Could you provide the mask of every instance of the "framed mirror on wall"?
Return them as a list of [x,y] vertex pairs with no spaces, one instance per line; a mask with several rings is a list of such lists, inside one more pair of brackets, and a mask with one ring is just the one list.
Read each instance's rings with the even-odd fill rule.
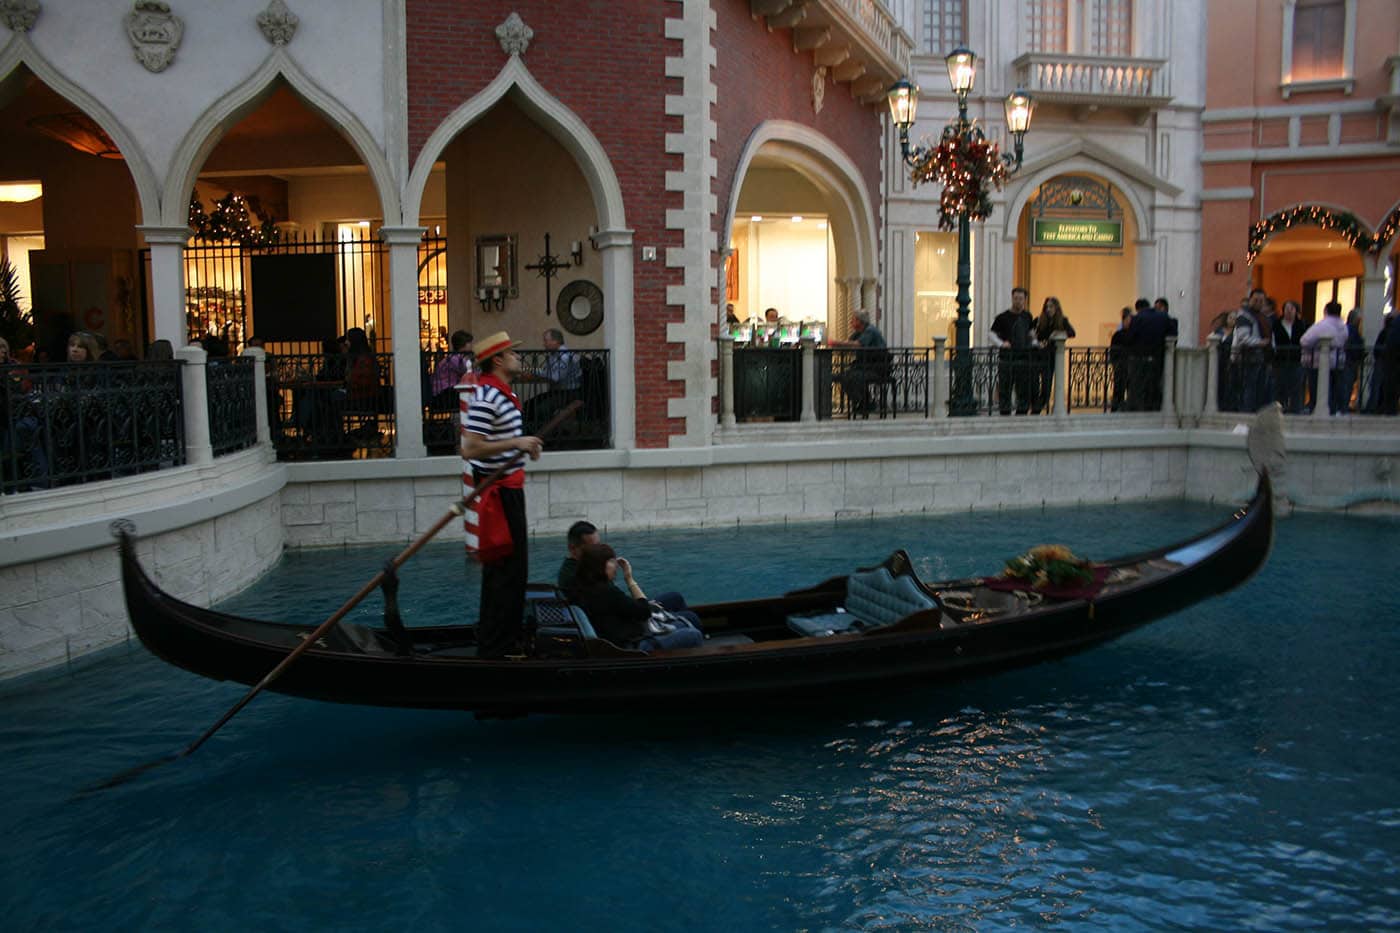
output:
[[485,235],[476,238],[476,289],[478,298],[490,298],[498,300],[518,297],[517,256],[517,235]]

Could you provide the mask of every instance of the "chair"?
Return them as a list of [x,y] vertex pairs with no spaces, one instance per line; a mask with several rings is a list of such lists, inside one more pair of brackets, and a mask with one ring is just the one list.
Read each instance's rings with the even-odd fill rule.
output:
[[786,621],[790,630],[802,637],[825,637],[850,631],[863,632],[888,626],[913,613],[939,608],[938,601],[913,575],[907,559],[898,554],[873,570],[852,573],[847,579],[847,593],[844,605],[833,612],[790,616]]

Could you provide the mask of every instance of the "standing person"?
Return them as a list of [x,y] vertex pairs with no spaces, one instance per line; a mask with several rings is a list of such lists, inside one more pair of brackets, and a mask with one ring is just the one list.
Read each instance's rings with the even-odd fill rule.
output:
[[1395,415],[1400,407],[1400,308],[1392,311],[1377,342],[1375,351],[1379,373],[1383,374],[1382,386],[1379,401],[1379,414]]
[[1002,312],[992,321],[991,332],[1001,342],[998,357],[998,397],[1000,414],[1011,415],[1014,399],[1016,415],[1026,415],[1030,405],[1033,360],[1031,352],[1034,340],[1034,318],[1028,308],[1029,294],[1026,288],[1018,286],[1012,289],[1011,307]]
[[[521,372],[521,364],[507,331],[495,333],[477,344],[477,362],[480,369],[477,389],[470,405],[462,444],[477,483],[522,452],[537,461],[544,445],[539,437],[523,435],[521,404],[508,383]],[[497,481],[502,515],[513,547],[508,555],[483,563],[479,620],[477,627],[478,658],[501,658],[516,648],[522,635],[526,585],[528,577],[528,531],[526,521],[523,465],[516,465]]]
[[1058,298],[1052,296],[1045,299],[1041,313],[1036,322],[1035,339],[1038,345],[1035,390],[1035,396],[1032,403],[1032,414],[1039,414],[1043,411],[1049,411],[1054,375],[1054,351],[1053,334],[1063,332],[1070,338],[1076,337],[1076,332],[1064,313]]
[[1323,338],[1331,338],[1331,376],[1329,382],[1329,412],[1336,415],[1340,410],[1340,395],[1342,368],[1348,336],[1348,330],[1341,317],[1341,304],[1333,300],[1324,306],[1324,316],[1308,328],[1300,339],[1300,345],[1305,354],[1305,364],[1308,368],[1308,377],[1312,407],[1316,407],[1318,372],[1319,363],[1315,348]]
[[[1365,362],[1366,350],[1363,329],[1363,311],[1359,308],[1355,308],[1347,314],[1346,323],[1348,333],[1343,361],[1341,412],[1349,412],[1351,408],[1351,397]],[[1358,409],[1365,398],[1358,395]]]
[[1131,343],[1130,329],[1135,318],[1133,308],[1125,306],[1121,310],[1119,327],[1111,336],[1109,349],[1107,354],[1112,378],[1112,391],[1109,411],[1115,411],[1130,410],[1136,399],[1130,398],[1127,388],[1131,371],[1129,347]]
[[1255,288],[1251,291],[1235,317],[1231,340],[1231,360],[1238,390],[1239,410],[1252,413],[1258,408],[1261,400],[1260,391],[1264,347],[1268,345],[1270,337],[1261,327],[1260,318],[1264,312],[1267,297],[1262,289]]
[[890,371],[890,359],[885,339],[877,327],[873,325],[871,313],[867,310],[862,309],[854,312],[852,323],[852,339],[844,341],[831,341],[830,346],[856,348],[855,359],[836,378],[847,398],[851,413],[858,414],[868,414],[870,403],[868,391],[870,384],[888,378]]
[[1275,388],[1275,399],[1287,414],[1301,414],[1303,404],[1301,353],[1300,341],[1304,330],[1302,322],[1298,319],[1299,305],[1296,301],[1286,300],[1283,304],[1280,316],[1274,321],[1272,335],[1274,350]]

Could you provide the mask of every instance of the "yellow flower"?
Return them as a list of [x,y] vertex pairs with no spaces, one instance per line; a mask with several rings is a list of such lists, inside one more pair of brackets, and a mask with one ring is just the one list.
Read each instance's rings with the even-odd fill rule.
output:
[[1064,545],[1042,545],[1032,548],[1029,552],[1029,556],[1035,560],[1044,562],[1057,561],[1070,561],[1075,559],[1073,553]]

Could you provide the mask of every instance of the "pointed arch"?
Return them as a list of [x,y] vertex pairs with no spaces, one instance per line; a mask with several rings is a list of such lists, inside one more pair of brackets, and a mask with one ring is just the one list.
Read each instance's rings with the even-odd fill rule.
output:
[[1365,254],[1373,250],[1377,241],[1372,233],[1356,215],[1342,208],[1318,203],[1296,205],[1276,212],[1256,222],[1250,228],[1247,262],[1253,264],[1265,245],[1277,233],[1294,225],[1308,225],[1335,232],[1348,242],[1350,246],[1365,258]]
[[833,211],[829,219],[839,265],[849,256],[855,259],[855,269],[840,269],[840,275],[873,279],[878,273],[878,250],[875,214],[863,177],[853,161],[828,137],[803,124],[781,120],[769,120],[756,127],[747,141],[735,169],[719,243],[729,243],[743,181],[752,163],[760,152],[777,156],[834,201],[843,211]]
[[343,135],[365,164],[380,201],[385,226],[397,226],[402,216],[397,186],[382,147],[360,120],[336,98],[313,81],[281,47],[274,49],[258,70],[234,89],[222,95],[195,121],[174,152],[161,199],[162,223],[173,226],[187,223],[189,198],[201,168],[228,129],[257,107],[275,90],[278,78],[284,80],[299,97]]
[[1027,205],[1042,184],[1058,176],[1080,173],[1096,176],[1110,183],[1115,190],[1123,196],[1132,212],[1138,241],[1154,241],[1155,235],[1151,215],[1141,189],[1142,182],[1124,174],[1114,166],[1099,160],[1091,154],[1081,151],[1062,161],[1052,161],[1048,158],[1038,160],[1016,176],[1017,186],[1002,218],[1002,237],[1008,242],[1014,242],[1018,235],[1020,219]]
[[590,189],[601,231],[627,230],[622,190],[605,149],[581,118],[542,87],[517,55],[512,56],[492,82],[449,114],[430,136],[419,153],[405,191],[404,224],[417,225],[424,190],[434,165],[450,142],[463,130],[480,118],[508,94],[533,119],[537,122],[573,156]]
[[1378,253],[1379,261],[1384,262],[1395,251],[1395,247],[1400,238],[1400,202],[1397,202],[1387,214],[1377,230],[1374,239],[1373,249]]
[[10,77],[20,65],[27,68],[51,89],[62,96],[96,122],[116,144],[126,164],[136,189],[144,223],[155,223],[160,216],[160,186],[144,151],[140,146],[135,135],[92,95],[59,72],[34,46],[26,34],[20,33],[15,35],[0,54],[0,80]]

